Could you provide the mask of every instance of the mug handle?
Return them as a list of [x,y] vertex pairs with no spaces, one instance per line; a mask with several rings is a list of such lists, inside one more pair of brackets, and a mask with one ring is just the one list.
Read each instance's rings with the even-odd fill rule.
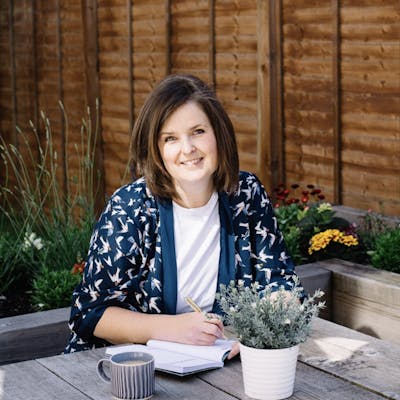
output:
[[103,366],[105,362],[111,363],[109,358],[105,358],[100,360],[99,359],[97,366],[97,372],[100,378],[104,381],[108,383],[110,383],[111,382],[111,378],[105,372]]

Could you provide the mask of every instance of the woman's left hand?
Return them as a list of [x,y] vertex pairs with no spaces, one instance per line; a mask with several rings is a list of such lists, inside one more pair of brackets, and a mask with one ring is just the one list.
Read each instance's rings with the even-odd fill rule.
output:
[[[234,357],[240,353],[240,349],[239,342],[235,342],[233,345],[231,350],[227,357],[228,360],[232,359]],[[217,314],[207,313],[206,316],[209,319],[213,319],[213,321],[217,320],[221,321],[221,317]]]
[[232,359],[234,357],[240,353],[240,349],[239,342],[235,342],[233,345],[231,350],[227,357],[228,360]]

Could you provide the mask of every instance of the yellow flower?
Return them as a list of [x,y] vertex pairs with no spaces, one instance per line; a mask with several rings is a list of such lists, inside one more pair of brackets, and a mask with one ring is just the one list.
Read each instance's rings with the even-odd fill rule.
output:
[[328,229],[313,236],[310,241],[310,246],[307,252],[311,255],[314,252],[318,251],[327,247],[331,242],[335,242],[343,244],[349,247],[352,246],[357,246],[358,242],[357,238],[351,235],[346,235],[342,232],[337,229]]

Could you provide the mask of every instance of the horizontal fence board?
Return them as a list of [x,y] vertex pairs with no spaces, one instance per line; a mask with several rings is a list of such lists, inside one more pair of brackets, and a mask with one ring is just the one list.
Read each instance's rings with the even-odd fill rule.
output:
[[285,24],[283,28],[283,35],[289,39],[296,40],[316,40],[320,41],[323,40],[330,41],[333,35],[333,31],[332,24],[324,24],[320,23],[308,24],[293,24]]
[[341,21],[342,24],[362,24],[366,23],[385,24],[398,23],[400,15],[400,11],[399,4],[386,4],[386,2],[382,2],[381,4],[377,5],[370,5],[363,8],[361,13],[359,6],[345,6],[345,12],[342,12],[342,16]]
[[[371,136],[361,135],[356,133],[353,131],[346,131],[342,139],[343,147],[362,151],[366,153],[373,154],[378,154],[382,155],[386,157],[390,160],[391,157],[393,162],[400,153],[400,144],[398,138],[394,137],[390,139],[386,137],[383,141],[381,135]],[[398,165],[395,164],[392,166],[400,171],[400,162]]]
[[295,23],[299,21],[310,23],[315,23],[316,15],[318,15],[318,21],[328,23],[332,20],[332,13],[331,2],[326,0],[320,2],[316,4],[309,3],[305,4],[298,4],[297,3],[298,7],[288,7],[287,1],[283,1],[283,10],[285,19],[284,22],[287,23]]
[[299,75],[303,76],[310,75],[316,77],[318,76],[321,80],[325,76],[330,79],[332,71],[332,65],[331,60],[327,59],[296,59],[295,62],[291,62],[287,61],[284,66],[285,72],[288,74]]
[[362,7],[362,8],[374,6],[378,7],[387,6],[391,6],[398,7],[398,1],[396,0],[342,0],[342,6],[347,8],[348,7]]
[[395,60],[399,55],[399,47],[397,41],[381,43],[370,43],[350,41],[343,41],[341,45],[341,54],[343,62],[350,61],[355,59],[367,61],[374,61],[378,62],[388,60]]
[[375,113],[362,114],[350,112],[346,112],[343,116],[342,121],[342,129],[345,131],[351,131],[360,134],[368,140],[369,136],[372,135],[379,137],[383,140],[388,139],[398,139],[399,131],[400,117],[395,115],[394,115],[389,118],[382,118],[381,114]]
[[347,111],[356,112],[368,113],[373,112],[379,113],[383,116],[388,115],[398,115],[400,104],[400,97],[396,96],[388,96],[384,94],[372,93],[346,93],[342,99],[342,107],[344,115]]
[[318,77],[308,76],[297,76],[285,74],[283,78],[283,84],[286,90],[286,93],[290,93],[292,91],[324,91],[328,92],[331,91],[332,83],[331,79],[322,80]]
[[283,0],[283,8],[286,10],[294,9],[296,10],[300,10],[304,8],[328,6],[331,4],[330,0]]
[[232,49],[241,54],[254,54],[257,49],[257,42],[256,37],[252,36],[242,36],[239,41],[235,38],[231,36],[219,36],[216,42],[217,56],[224,53],[226,54],[230,54],[234,51]]
[[400,28],[399,24],[382,24],[366,23],[364,24],[343,24],[341,27],[341,38],[344,40],[358,40],[366,42],[375,41],[397,41],[400,34]]
[[218,11],[222,11],[226,12],[240,9],[242,13],[243,12],[249,11],[250,12],[254,12],[256,4],[256,0],[241,0],[240,2],[231,0],[219,0],[215,2],[215,9]]
[[342,161],[347,164],[362,167],[367,170],[370,169],[377,169],[381,171],[379,172],[384,172],[388,173],[393,172],[400,172],[400,167],[396,161],[398,161],[398,154],[394,153],[388,157],[384,154],[380,153],[367,153],[361,149],[348,148],[345,145],[342,152]]

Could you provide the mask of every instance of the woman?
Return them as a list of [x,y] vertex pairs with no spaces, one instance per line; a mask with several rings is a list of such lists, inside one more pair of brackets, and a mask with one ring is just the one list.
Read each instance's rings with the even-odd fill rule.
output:
[[[232,280],[243,280],[247,285],[256,280],[261,285],[284,286],[287,290],[293,286],[294,267],[287,253],[268,197],[262,185],[254,175],[239,171],[238,153],[232,123],[214,93],[198,78],[188,75],[174,75],[166,78],[158,85],[146,101],[135,123],[131,153],[133,175],[140,178],[116,191],[109,201],[93,233],[82,282],[73,293],[70,325],[72,333],[65,352],[70,352],[107,344],[132,342],[143,343],[152,338],[192,344],[209,345],[223,335],[223,325],[217,315],[220,311],[215,296],[221,283],[227,284]],[[185,296],[189,296],[202,307],[203,313],[194,313],[185,302]]]

